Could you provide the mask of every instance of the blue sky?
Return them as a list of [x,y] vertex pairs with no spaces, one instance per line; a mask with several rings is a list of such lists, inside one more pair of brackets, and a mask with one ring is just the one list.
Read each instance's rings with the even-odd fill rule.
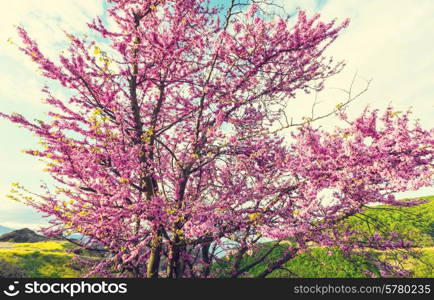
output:
[[[354,116],[367,105],[384,109],[390,102],[401,111],[413,106],[414,115],[427,127],[434,128],[434,19],[431,15],[434,11],[434,0],[396,0],[392,2],[387,0],[276,0],[290,13],[298,7],[306,9],[309,13],[320,12],[325,20],[351,18],[351,25],[329,50],[328,54],[339,60],[347,60],[347,67],[343,72],[330,80],[325,91],[318,96],[321,101],[319,109],[324,111],[342,101],[343,95],[334,88],[347,88],[356,71],[360,76],[354,88],[362,88],[364,82],[362,78],[372,78],[373,82],[368,92],[352,105],[350,112]],[[16,39],[13,25],[24,25],[38,42],[45,53],[53,57],[64,45],[65,38],[61,29],[76,33],[87,33],[86,23],[93,16],[103,13],[103,2],[99,0],[16,0],[0,2],[0,112],[19,112],[31,118],[44,118],[45,108],[41,102],[42,95],[40,89],[47,82],[38,77],[33,64],[13,47],[6,42],[8,38]],[[38,190],[41,181],[50,182],[50,178],[42,171],[42,165],[33,158],[22,154],[20,150],[37,145],[37,139],[26,131],[18,128],[4,120],[0,120],[0,170],[0,224],[16,228],[25,227],[36,228],[45,223],[44,219],[31,209],[21,204],[8,200],[5,196],[9,191],[12,182],[19,182],[32,190]],[[299,94],[291,109],[291,114],[296,118],[300,118],[307,113],[313,100],[311,95]],[[427,188],[420,191],[402,194],[404,196],[412,196],[434,194],[434,188]],[[328,119],[323,126],[334,126],[336,120]],[[65,95],[64,90],[56,89],[56,94],[60,96]]]

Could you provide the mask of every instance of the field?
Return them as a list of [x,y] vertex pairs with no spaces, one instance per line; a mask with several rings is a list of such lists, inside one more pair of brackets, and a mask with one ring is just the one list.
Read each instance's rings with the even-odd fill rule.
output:
[[[409,277],[434,277],[434,196],[420,198],[428,202],[417,206],[400,208],[384,206],[368,207],[364,212],[347,219],[346,224],[362,233],[372,234],[378,232],[385,236],[395,231],[403,239],[413,240],[411,251],[383,251],[369,250],[365,256],[355,255],[350,257],[344,256],[342,252],[338,250],[318,247],[314,247],[308,252],[303,253],[285,264],[283,268],[273,272],[269,277],[314,277],[336,278],[341,277],[352,278],[369,276],[363,272],[367,270],[379,277],[380,275],[378,268],[372,261],[375,257],[395,265],[399,265],[410,271]],[[265,243],[262,248],[250,257],[243,259],[241,266],[249,265],[269,249],[270,244]],[[232,257],[227,257],[227,261],[220,262],[214,266],[215,270],[220,269],[223,277],[225,272],[232,261]],[[249,276],[254,276],[265,270],[265,262],[256,266],[249,272]],[[275,258],[282,255],[283,246],[273,250],[271,256]]]
[[60,241],[46,241],[48,242],[30,243],[0,243],[0,259],[12,264],[25,272],[25,277],[40,278],[68,278],[79,277],[80,273],[72,267],[72,262],[73,254],[67,252],[65,251],[74,246],[68,242]]
[[[380,276],[378,268],[369,260],[364,257],[356,255],[349,257],[345,256],[338,250],[322,248],[317,247],[308,252],[302,254],[285,264],[282,269],[278,269],[268,276],[270,278],[288,278],[292,277],[311,278],[355,278],[370,277],[363,271],[368,270],[377,276]],[[414,256],[405,259],[401,256],[396,257],[396,253],[390,253],[378,251],[370,251],[372,256],[379,257],[388,262],[393,263],[399,262],[404,264],[406,268],[411,273],[406,277],[425,277],[434,278],[434,248],[421,248],[412,251]],[[242,261],[241,266],[248,265],[263,253],[266,252],[269,245],[265,245],[258,253]],[[249,276],[254,277],[265,270],[265,264],[259,264],[249,272]],[[227,262],[223,262],[215,266],[213,266],[217,269],[225,270],[231,263],[231,257]],[[272,252],[271,257],[278,257],[284,252],[282,248],[277,248]],[[221,277],[227,277],[223,273]]]
[[[347,224],[361,232],[371,233],[380,232],[386,235],[392,231],[405,238],[413,240],[412,250],[409,254],[401,251],[379,251],[373,250],[367,251],[369,256],[354,255],[350,257],[344,255],[339,250],[320,247],[314,247],[308,252],[303,253],[285,264],[284,268],[275,271],[268,277],[368,277],[364,270],[368,270],[373,274],[380,276],[377,266],[369,258],[379,258],[384,261],[394,264],[398,263],[410,271],[407,277],[429,277],[434,278],[434,196],[422,198],[428,202],[415,207],[392,208],[385,206],[369,207],[363,214],[357,215],[347,220]],[[36,243],[0,243],[0,259],[16,266],[23,271],[25,277],[53,278],[58,277],[66,278],[83,276],[75,266],[72,259],[74,255],[68,251],[75,246],[65,241],[48,241]],[[244,259],[241,265],[247,265],[267,250],[270,244],[264,243],[262,248],[251,256]],[[220,270],[223,278],[223,272],[231,262],[232,257],[227,257],[226,261],[218,263],[213,266],[214,271]],[[265,264],[259,264],[248,273],[253,277],[265,269]],[[283,247],[274,249],[271,254],[273,258],[281,255]]]

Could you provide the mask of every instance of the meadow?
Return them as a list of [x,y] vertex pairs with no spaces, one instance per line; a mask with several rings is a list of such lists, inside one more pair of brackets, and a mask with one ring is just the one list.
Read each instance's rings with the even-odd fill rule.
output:
[[[427,203],[411,207],[402,207],[376,206],[366,208],[362,214],[358,214],[349,218],[345,223],[364,235],[370,235],[377,232],[384,236],[388,236],[391,232],[395,232],[401,238],[412,241],[411,249],[399,249],[392,251],[382,251],[365,249],[364,255],[344,255],[342,251],[323,247],[313,247],[308,251],[299,255],[294,259],[286,263],[283,268],[273,272],[269,277],[335,278],[349,278],[368,277],[367,270],[376,276],[381,276],[378,266],[373,262],[378,260],[399,266],[411,272],[405,277],[434,277],[434,196],[420,198]],[[250,264],[272,247],[272,243],[265,243],[262,248],[251,256],[243,259],[240,265],[245,266]],[[220,273],[224,278],[227,271],[232,262],[233,257],[227,257],[226,260],[215,265],[213,269]],[[266,267],[266,260],[253,268],[248,274],[253,277],[261,273]],[[274,249],[271,253],[270,261],[282,255],[285,245]]]
[[29,243],[11,243],[0,250],[0,259],[14,266],[24,273],[24,277],[39,278],[69,278],[80,277],[80,272],[73,267],[72,259],[74,255],[66,250],[73,248],[74,246],[68,242],[62,241],[45,241],[47,242]]

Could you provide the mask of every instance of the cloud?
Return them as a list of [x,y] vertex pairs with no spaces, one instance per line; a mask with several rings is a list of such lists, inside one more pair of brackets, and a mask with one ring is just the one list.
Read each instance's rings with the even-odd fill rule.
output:
[[[345,60],[347,65],[343,72],[330,79],[326,85],[327,89],[318,96],[322,104],[316,108],[325,112],[340,101],[345,95],[332,88],[348,88],[353,77],[356,72],[360,75],[356,83],[355,91],[362,90],[364,83],[363,78],[369,78],[373,80],[368,92],[358,99],[351,107],[350,111],[353,116],[357,115],[367,104],[373,107],[384,108],[390,104],[400,110],[405,110],[412,106],[415,117],[420,118],[423,125],[434,128],[434,120],[432,116],[434,108],[434,77],[432,73],[434,69],[434,21],[431,14],[434,10],[434,2],[430,0],[413,1],[409,0],[400,0],[391,2],[386,0],[369,0],[365,1],[353,0],[342,1],[338,0],[318,1],[313,0],[303,1],[286,1],[282,0],[288,12],[298,7],[305,9],[310,14],[320,12],[324,21],[329,21],[336,18],[340,22],[347,18],[351,19],[350,25],[329,49],[326,54],[333,57],[337,60]],[[305,116],[310,113],[310,108],[315,96],[299,94],[290,107],[291,113],[297,117]],[[331,118],[322,123],[332,126],[336,121]]]
[[354,113],[359,112],[366,103],[376,107],[383,108],[390,103],[398,109],[403,110],[413,106],[414,115],[420,118],[423,124],[428,127],[434,128],[434,119],[431,115],[434,111],[434,77],[432,73],[434,69],[434,20],[431,15],[434,9],[434,2],[429,0],[413,1],[409,0],[389,1],[363,1],[349,0],[345,1],[329,0],[320,13],[327,19],[336,18],[341,20],[347,17],[351,18],[351,24],[344,34],[331,47],[328,53],[340,59],[346,60],[348,64],[344,71],[330,81],[329,86],[343,85],[356,71],[360,74],[373,80],[370,90],[354,105]]
[[284,7],[287,12],[292,12],[300,8],[301,9],[308,11],[315,11],[318,5],[317,0],[311,0],[295,1],[279,0],[275,2],[283,7]]
[[[42,93],[40,92],[41,88],[41,83],[34,76],[30,76],[25,80],[19,80],[15,74],[10,74],[0,73],[0,80],[1,84],[0,95],[0,99],[2,99],[3,105],[10,107],[7,102],[16,102],[18,101],[33,105],[39,105],[38,99],[41,99]],[[15,105],[12,103],[8,103],[10,104]]]
[[[77,34],[88,31],[86,23],[102,12],[102,0],[79,0],[69,1],[47,0],[17,0],[15,1],[0,1],[0,63],[2,67],[0,71],[0,111],[9,113],[14,112],[19,112],[31,118],[44,118],[43,112],[44,108],[40,101],[42,96],[40,89],[47,82],[35,72],[36,66],[14,46],[10,45],[6,42],[11,37],[15,42],[19,42],[14,25],[22,25],[27,29],[32,38],[37,41],[42,51],[51,58],[57,57],[58,51],[66,45],[63,41],[67,41],[62,30]],[[36,144],[36,138],[24,130],[18,128],[4,120],[0,120],[0,137],[2,144],[0,151],[0,210],[0,225],[16,228],[28,227],[34,229],[47,222],[36,212],[23,204],[6,199],[5,195],[9,192],[11,182],[18,181],[32,191],[39,190],[40,180],[50,180],[45,174],[41,172],[41,166],[37,161],[20,153],[21,149],[32,147]]]
[[[415,118],[419,118],[422,124],[427,128],[434,128],[434,78],[433,74],[434,66],[434,20],[433,16],[434,8],[434,2],[430,0],[413,1],[409,0],[390,1],[384,0],[369,0],[365,1],[351,0],[342,1],[336,0],[329,0],[321,10],[322,17],[328,20],[335,18],[342,20],[348,17],[352,20],[350,25],[330,48],[327,54],[346,61],[347,65],[342,73],[329,80],[327,88],[335,87],[346,88],[356,72],[364,77],[373,79],[371,86],[367,92],[351,105],[350,114],[355,116],[367,105],[382,109],[390,104],[398,110],[405,110],[411,107]],[[434,187],[428,187],[415,192],[400,193],[397,197],[413,197],[417,195],[427,195],[434,194]],[[325,104],[332,105],[339,102],[329,88],[320,97]],[[356,90],[362,87],[363,81],[359,80]],[[307,101],[309,97],[304,96],[296,100]],[[329,125],[334,125],[333,119],[328,119]]]
[[39,231],[41,228],[42,227],[46,226],[48,224],[42,223],[35,223],[17,222],[11,222],[7,221],[9,222],[2,222],[2,224],[0,225],[5,226],[14,229],[19,229],[28,228],[35,231]]
[[[282,0],[288,13],[299,7],[306,10],[310,15],[319,11],[322,21],[329,21],[335,19],[340,22],[347,18],[351,19],[350,25],[327,51],[326,55],[334,57],[337,61],[345,60],[347,64],[346,68],[340,73],[327,81],[325,90],[318,95],[319,104],[316,108],[317,114],[328,111],[347,96],[335,88],[348,89],[356,71],[359,75],[354,85],[354,93],[363,90],[365,83],[365,79],[373,79],[368,91],[351,104],[349,111],[350,116],[355,117],[368,105],[374,108],[384,109],[390,104],[398,110],[412,109],[414,118],[418,118],[425,128],[434,128],[434,78],[433,74],[434,66],[434,0],[397,0],[392,2],[387,0],[368,0],[364,1],[356,0],[330,0],[321,2],[310,0],[289,1]],[[291,104],[287,106],[289,115],[294,117],[294,121],[304,116],[310,116],[311,107],[316,95],[308,95],[299,92],[296,99],[291,99]],[[413,197],[417,195],[427,195],[434,194],[434,187],[428,187],[415,192],[400,193],[398,197]],[[331,128],[338,124],[335,118],[328,118],[318,123],[327,128]]]
[[0,201],[0,225],[16,229],[27,227],[27,228],[36,229],[40,227],[48,224],[47,220],[41,217],[41,215],[33,209],[19,202],[8,199],[3,196],[10,188],[2,184],[0,187],[1,196]]
[[[9,37],[17,41],[16,31],[14,26],[23,26],[28,30],[30,34],[40,45],[44,53],[48,54],[50,57],[56,55],[61,46],[60,41],[66,40],[62,29],[72,33],[83,33],[89,30],[86,24],[95,16],[102,12],[102,0],[79,0],[69,1],[47,0],[42,1],[36,0],[18,0],[16,1],[0,1],[0,10],[0,40],[3,44]],[[23,58],[14,47],[2,47],[2,56],[7,56],[21,63]],[[26,66],[31,66],[27,62]]]

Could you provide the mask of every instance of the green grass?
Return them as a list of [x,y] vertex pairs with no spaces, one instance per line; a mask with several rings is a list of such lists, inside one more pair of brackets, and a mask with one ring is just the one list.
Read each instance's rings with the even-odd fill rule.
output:
[[421,257],[418,259],[411,259],[407,262],[410,264],[410,269],[413,270],[413,277],[421,277],[434,278],[434,248],[425,248],[421,250]]
[[[283,269],[276,270],[267,277],[272,278],[285,278],[292,277],[315,278],[321,277],[326,278],[355,278],[368,277],[362,272],[366,269],[378,274],[378,269],[372,263],[360,256],[354,255],[350,257],[346,257],[338,250],[321,248],[317,248],[313,248],[308,252],[300,254],[293,259],[284,264]],[[249,270],[248,274],[254,277],[258,276],[261,272],[265,270],[267,264],[281,257],[286,247],[282,246],[274,249],[264,263],[261,263]],[[262,247],[251,256],[243,258],[241,264],[241,268],[250,264],[255,261],[270,249],[272,243],[265,243]],[[214,267],[214,271],[221,273],[220,277],[224,277],[228,276],[225,272],[233,262],[232,257],[224,262],[217,263]]]
[[74,248],[74,245],[68,242],[64,241],[45,241],[47,242],[29,243],[17,243],[13,245],[14,249],[28,251],[41,251],[60,252],[64,252],[64,251],[69,249]]
[[73,246],[70,243],[61,241],[46,241],[48,242],[30,243],[19,243],[13,244],[13,249],[0,249],[0,259],[7,261],[19,267],[26,272],[26,277],[34,278],[36,277],[49,278],[64,278],[79,277],[80,275],[78,271],[73,269],[70,264],[73,254],[68,253],[65,251]]
[[368,260],[361,256],[355,255],[348,257],[344,256],[340,250],[319,248],[313,248],[311,251],[300,254],[294,259],[286,263],[285,266],[290,272],[283,270],[277,270],[269,277],[288,277],[319,278],[362,278],[367,276],[363,271],[368,270],[378,275],[378,268]]
[[[307,252],[301,254],[284,264],[283,269],[276,270],[267,277],[272,278],[287,278],[291,277],[312,278],[360,278],[369,277],[364,271],[369,271],[378,276],[380,275],[379,270],[373,263],[372,258],[395,264],[399,262],[406,270],[410,271],[409,277],[434,277],[434,248],[423,248],[416,250],[413,254],[406,257],[395,252],[385,251],[369,251],[370,259],[365,256],[357,255],[345,256],[340,250],[327,248],[316,247]],[[273,250],[266,262],[258,264],[248,272],[249,275],[255,277],[265,270],[267,262],[271,262],[280,257],[284,250],[284,246]],[[233,257],[229,257],[226,261],[217,263],[213,267],[213,271],[221,275],[218,277],[228,277],[228,271],[233,261]],[[271,247],[271,243],[265,243],[262,248],[251,256],[244,258],[241,263],[241,268],[251,263],[267,251]]]
[[[411,207],[399,207],[383,206],[369,207],[363,213],[349,218],[345,223],[359,232],[363,237],[377,232],[386,237],[392,232],[396,232],[402,239],[413,241],[414,250],[411,255],[399,254],[403,251],[369,251],[367,256],[357,255],[345,256],[340,250],[320,247],[315,247],[299,255],[285,264],[282,269],[276,270],[267,277],[340,278],[349,278],[368,277],[363,271],[367,270],[379,276],[379,270],[373,263],[373,259],[385,261],[392,264],[399,265],[410,271],[410,277],[434,277],[434,196],[420,198],[428,202],[423,204]],[[281,246],[273,250],[267,260],[255,266],[248,272],[250,276],[256,276],[265,270],[267,264],[282,256],[285,247]],[[265,243],[251,256],[244,257],[241,263],[241,268],[256,260],[264,254],[273,244]],[[213,271],[223,277],[229,276],[228,271],[233,261],[233,257],[229,257],[225,261],[214,264]]]
[[[352,255],[349,257],[343,255],[341,251],[333,249],[315,248],[309,253],[303,253],[284,265],[290,272],[283,270],[276,271],[269,277],[293,277],[316,278],[320,277],[329,278],[354,278],[369,277],[363,272],[367,270],[378,276],[379,272],[378,268],[373,264],[372,260],[360,255]],[[373,258],[388,262],[392,264],[399,264],[410,272],[409,277],[434,277],[434,248],[423,248],[416,251],[411,255],[398,254],[394,251],[369,251],[369,255]]]
[[391,232],[395,232],[401,237],[406,240],[411,240],[414,247],[434,247],[434,196],[419,198],[429,202],[423,204],[411,207],[402,207],[380,206],[367,208],[363,213],[349,218],[346,223],[356,230],[366,234],[370,234],[377,232],[383,235],[387,234]]

